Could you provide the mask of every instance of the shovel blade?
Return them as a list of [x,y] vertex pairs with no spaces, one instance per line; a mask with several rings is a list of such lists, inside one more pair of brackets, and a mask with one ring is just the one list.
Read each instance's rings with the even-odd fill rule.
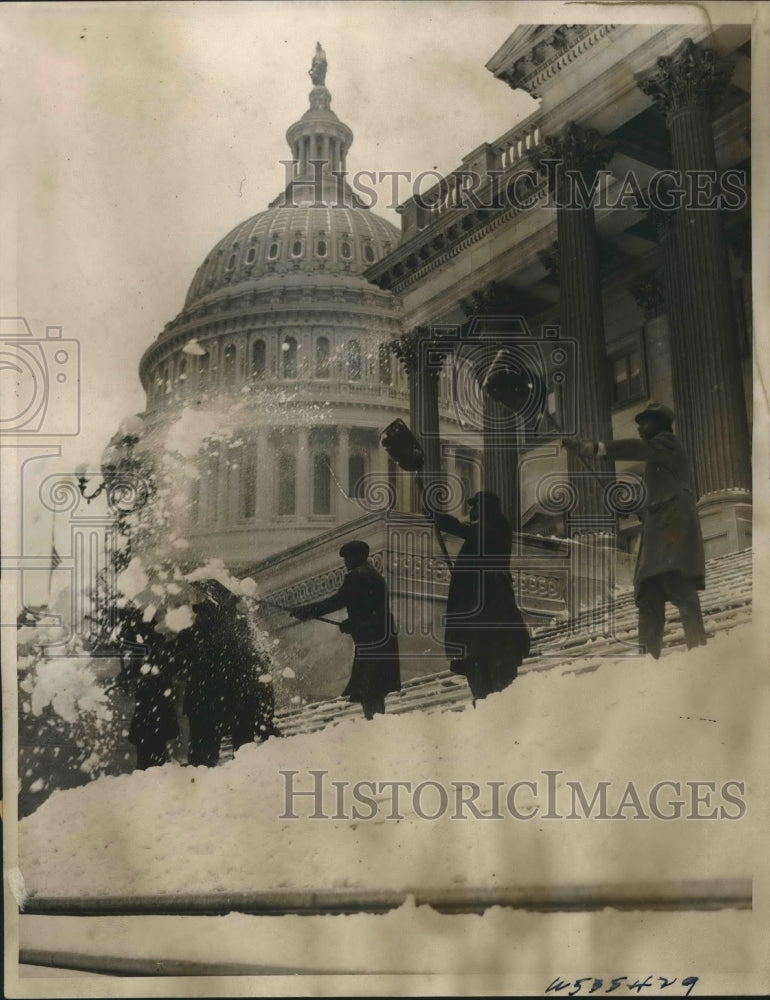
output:
[[419,442],[403,420],[399,418],[390,423],[381,433],[379,441],[390,457],[401,469],[411,472],[420,472],[423,468],[425,459],[423,450]]

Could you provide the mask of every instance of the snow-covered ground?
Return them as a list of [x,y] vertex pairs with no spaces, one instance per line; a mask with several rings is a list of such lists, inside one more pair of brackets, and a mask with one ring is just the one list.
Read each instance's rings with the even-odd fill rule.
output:
[[[719,635],[706,648],[662,658],[603,660],[592,673],[564,673],[560,668],[520,677],[510,689],[462,712],[423,713],[344,721],[325,730],[244,748],[230,761],[212,770],[175,764],[129,775],[99,778],[83,788],[56,792],[18,827],[18,897],[180,896],[306,889],[436,891],[642,883],[710,879],[752,879],[766,836],[761,773],[766,746],[761,724],[766,708],[765,670],[752,625]],[[551,979],[578,965],[585,975],[625,974],[624,960],[672,975],[748,973],[759,919],[756,911],[547,914],[494,909],[481,916],[440,914],[407,903],[382,916],[56,918],[22,916],[22,947],[198,962],[333,971],[420,973],[498,972]],[[325,818],[309,818],[318,805],[312,795],[289,797],[290,784],[304,792],[321,782]],[[457,804],[460,781],[480,787],[473,805]],[[596,818],[602,801],[587,805],[600,788],[605,790],[604,818]]]

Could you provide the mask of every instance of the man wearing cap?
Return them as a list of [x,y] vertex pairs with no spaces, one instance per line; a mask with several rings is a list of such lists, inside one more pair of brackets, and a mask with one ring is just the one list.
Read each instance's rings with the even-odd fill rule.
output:
[[622,439],[604,442],[564,439],[564,445],[573,453],[585,457],[605,455],[616,461],[644,461],[645,506],[640,514],[643,524],[642,535],[634,579],[635,596],[639,619],[639,642],[644,651],[656,658],[660,657],[665,621],[665,602],[669,601],[678,607],[688,648],[706,644],[706,638],[698,594],[705,586],[705,555],[699,520],[689,476],[687,455],[671,429],[676,416],[668,406],[652,401],[635,418],[640,439]]
[[[474,702],[509,686],[517,675],[518,667],[530,651],[530,635],[516,603],[510,572],[513,529],[501,509],[499,498],[492,492],[478,492],[468,499],[469,522],[444,514],[434,515],[439,529],[464,539],[452,570],[446,608],[445,648],[452,672],[466,675]],[[426,516],[434,516],[426,509]]]
[[340,631],[351,635],[355,644],[354,658],[349,682],[341,695],[361,704],[366,719],[372,719],[375,714],[383,714],[385,710],[384,700],[387,693],[401,690],[398,640],[394,621],[389,609],[387,590],[384,578],[368,561],[369,545],[361,540],[353,540],[344,544],[339,551],[347,571],[340,589],[328,598],[294,608],[291,613],[302,621],[345,608],[349,617],[339,625]]

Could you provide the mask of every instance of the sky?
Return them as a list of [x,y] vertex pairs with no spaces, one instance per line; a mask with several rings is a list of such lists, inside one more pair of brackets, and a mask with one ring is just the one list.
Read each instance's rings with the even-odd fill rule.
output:
[[[2,231],[17,236],[0,242],[0,341],[15,332],[2,317],[25,317],[35,339],[44,341],[47,326],[56,326],[79,347],[79,399],[63,392],[48,412],[48,452],[18,450],[19,471],[5,475],[6,511],[18,503],[22,555],[48,556],[53,541],[65,555],[69,545],[67,514],[54,515],[38,499],[45,477],[71,473],[85,464],[97,483],[102,450],[123,419],[145,408],[137,367],[144,351],[182,308],[192,276],[211,248],[235,225],[264,209],[284,188],[287,128],[308,108],[309,70],[317,40],[326,48],[332,108],[355,133],[347,164],[350,170],[450,172],[480,143],[494,140],[537,108],[536,101],[496,80],[484,65],[535,5],[504,2],[373,2],[139,3],[0,4],[0,72],[7,102],[0,110],[7,122],[0,163],[4,180],[0,209]],[[50,581],[45,573],[25,572],[16,605],[46,603],[69,578],[63,569]],[[379,186],[380,212],[400,227],[389,180]],[[0,364],[0,397],[15,398]],[[60,433],[78,412],[77,434]]]
[[[122,416],[144,409],[137,368],[142,352],[182,307],[188,284],[210,248],[236,224],[261,210],[283,189],[286,128],[308,108],[309,66],[318,40],[326,47],[332,108],[355,132],[349,163],[352,170],[451,170],[480,142],[496,139],[537,103],[497,81],[483,66],[518,23],[514,5],[507,3],[265,3],[235,4],[34,4],[0,12],[0,22],[12,35],[16,61],[17,276],[15,310],[0,315],[24,315],[37,336],[52,323],[81,343],[81,434],[65,448],[77,460],[91,461]],[[391,208],[382,212],[397,225],[399,218]],[[390,181],[380,193],[390,202]]]

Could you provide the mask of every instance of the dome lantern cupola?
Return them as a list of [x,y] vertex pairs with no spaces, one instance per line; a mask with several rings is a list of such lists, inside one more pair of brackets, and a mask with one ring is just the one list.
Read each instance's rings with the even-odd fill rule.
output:
[[331,109],[331,94],[325,85],[327,65],[325,53],[319,41],[309,73],[314,85],[309,95],[309,107],[302,117],[288,128],[286,136],[294,163],[294,176],[286,196],[293,195],[295,200],[303,200],[300,196],[301,189],[313,188],[313,196],[317,202],[320,186],[324,201],[336,197],[346,165],[347,153],[353,141],[353,132]]

